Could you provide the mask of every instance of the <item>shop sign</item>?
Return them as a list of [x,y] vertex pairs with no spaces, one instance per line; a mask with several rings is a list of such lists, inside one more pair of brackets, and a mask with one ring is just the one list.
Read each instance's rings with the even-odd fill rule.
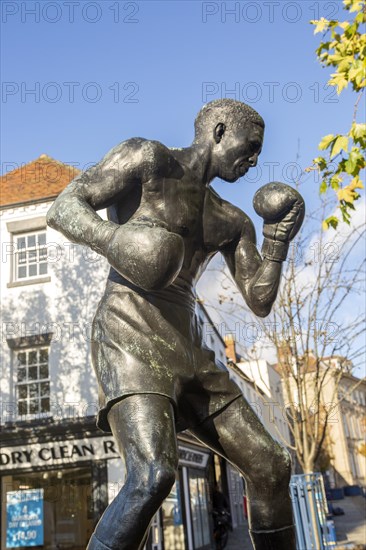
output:
[[112,437],[100,437],[61,441],[56,442],[54,441],[14,447],[0,448],[0,469],[13,469],[70,464],[77,462],[89,460],[99,460],[119,457],[114,441]]
[[30,490],[21,490],[8,492],[6,504],[7,514],[6,548],[14,548],[38,546],[43,545],[44,541],[43,522],[43,489],[34,489]]
[[205,468],[207,464],[208,460],[208,454],[200,451],[185,447],[179,446],[179,462],[181,465],[201,468]]

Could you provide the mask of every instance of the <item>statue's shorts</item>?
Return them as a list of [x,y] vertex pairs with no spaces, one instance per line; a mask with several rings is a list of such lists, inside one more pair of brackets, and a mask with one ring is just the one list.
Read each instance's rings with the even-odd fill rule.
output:
[[[99,385],[99,395],[100,407],[97,424],[104,432],[111,432],[107,415],[112,406],[129,395],[144,394],[158,394],[166,397],[173,403],[177,431],[195,427],[212,415],[217,413],[241,395],[239,387],[231,380],[223,364],[215,358],[215,353],[204,345],[202,334],[203,328],[195,309],[194,295],[188,296],[172,285],[167,289],[151,293],[145,293],[109,280],[105,293],[98,307],[93,324],[92,347],[92,358]],[[208,334],[213,328],[207,327]]]

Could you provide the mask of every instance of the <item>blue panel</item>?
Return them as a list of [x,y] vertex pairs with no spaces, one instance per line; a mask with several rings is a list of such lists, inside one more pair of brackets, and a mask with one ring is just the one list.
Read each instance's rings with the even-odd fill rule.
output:
[[43,489],[34,489],[30,490],[23,490],[7,492],[7,504],[6,506],[7,512],[6,548],[13,548],[38,546],[43,545],[44,541],[43,495]]

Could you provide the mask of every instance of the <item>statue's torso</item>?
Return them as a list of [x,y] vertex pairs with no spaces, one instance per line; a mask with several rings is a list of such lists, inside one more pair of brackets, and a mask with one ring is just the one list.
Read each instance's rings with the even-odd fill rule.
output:
[[[128,195],[109,208],[108,214],[110,219],[117,223],[122,224],[145,217],[167,225],[169,230],[180,235],[184,239],[185,251],[183,266],[178,278],[190,285],[194,285],[210,260],[215,253],[221,250],[235,239],[238,234],[245,215],[237,208],[219,197],[214,190],[197,179],[193,173],[179,159],[178,163],[174,152],[164,147],[159,172],[139,185],[135,185]],[[174,162],[180,169],[170,169]],[[165,165],[170,167],[165,171]]]

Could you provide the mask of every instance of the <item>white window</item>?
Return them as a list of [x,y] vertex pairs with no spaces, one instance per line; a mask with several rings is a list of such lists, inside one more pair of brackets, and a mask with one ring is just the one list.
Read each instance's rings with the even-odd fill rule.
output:
[[365,403],[364,397],[365,397],[363,392],[364,391],[361,390],[357,391],[357,401],[360,405],[364,405]]
[[41,278],[47,276],[48,270],[47,261],[46,230],[41,231],[37,231],[15,235],[13,236],[14,242],[14,262],[13,271],[14,281],[20,281],[37,278]]
[[346,437],[350,437],[349,422],[348,415],[346,414],[344,414],[343,418],[344,426]]
[[10,235],[11,242],[9,244],[9,248],[12,253],[6,257],[10,259],[9,266],[9,271],[10,279],[7,286],[12,287],[49,282],[51,279],[49,275],[47,251],[46,226],[46,218],[44,215],[35,218],[16,220],[7,223],[7,230]]
[[349,449],[349,453],[351,464],[352,474],[354,478],[358,478],[359,473],[358,470],[358,465],[355,459],[355,452],[353,448]]
[[49,357],[49,347],[42,347],[38,347],[23,349],[15,351],[17,383],[16,385],[17,391],[18,413],[21,416],[33,414],[46,413],[50,411],[50,387],[48,357]]

